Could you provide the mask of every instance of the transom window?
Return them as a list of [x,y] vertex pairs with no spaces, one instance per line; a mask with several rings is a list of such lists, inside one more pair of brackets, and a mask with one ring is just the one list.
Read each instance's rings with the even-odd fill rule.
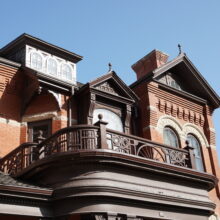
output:
[[31,55],[31,67],[35,68],[33,69],[41,70],[42,68],[42,59],[41,55],[36,52],[33,52]]
[[174,147],[179,148],[179,140],[177,136],[175,131],[171,128],[169,127],[165,127],[163,132],[164,144]]
[[71,67],[67,64],[62,64],[61,72],[62,78],[69,80],[72,80],[72,71]]
[[57,74],[57,63],[53,58],[49,58],[48,61],[47,66],[47,70],[49,74],[54,75],[56,76]]
[[196,169],[196,170],[200,171],[204,171],[203,160],[202,162],[201,148],[200,144],[198,140],[194,135],[190,134],[188,134],[187,137],[188,143],[189,141],[189,146],[194,148],[195,161]]

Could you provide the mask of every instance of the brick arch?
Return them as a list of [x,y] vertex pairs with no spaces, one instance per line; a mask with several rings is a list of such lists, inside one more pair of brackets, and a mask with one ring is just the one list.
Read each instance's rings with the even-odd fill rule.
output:
[[198,127],[191,123],[187,123],[183,125],[183,133],[185,137],[185,140],[188,134],[192,134],[196,137],[197,137],[201,145],[204,146],[209,147],[208,141],[207,140],[204,134]]
[[164,116],[161,116],[158,121],[156,129],[157,129],[159,133],[163,134],[163,131],[165,126],[169,126],[173,128],[181,138],[182,136],[182,127],[178,121],[174,118],[170,116],[166,116],[168,115]]
[[180,124],[176,119],[171,116],[165,115],[166,116],[161,116],[158,121],[156,129],[161,135],[162,137],[163,135],[164,127],[168,126],[172,128],[176,133],[178,136],[180,144],[181,147],[185,138],[184,138],[182,130],[182,126]]

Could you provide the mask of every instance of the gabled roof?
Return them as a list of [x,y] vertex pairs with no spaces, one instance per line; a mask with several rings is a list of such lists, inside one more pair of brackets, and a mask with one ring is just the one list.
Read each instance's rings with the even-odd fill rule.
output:
[[97,90],[102,90],[102,92],[104,92],[108,93],[110,92],[101,89],[103,84],[107,85],[105,83],[111,83],[106,86],[109,86],[109,88],[111,91],[110,93],[117,96],[124,97],[131,100],[136,101],[139,99],[135,93],[122,81],[114,71],[111,71],[106,74],[93,80],[81,87],[80,91],[82,91],[89,87]]
[[181,53],[181,54],[171,61],[170,61],[166,63],[160,67],[147,74],[143,77],[129,86],[132,88],[135,87],[139,84],[143,82],[155,80],[156,81],[162,75],[166,72],[169,71],[173,71],[179,76],[194,89],[195,93],[194,95],[195,95],[208,101],[216,108],[220,106],[220,98],[201,74],[186,55],[185,53]]
[[75,53],[69,51],[57,46],[30,35],[25,33],[24,33],[18,37],[14,40],[7,44],[7,45],[0,49],[0,55],[4,57],[8,55],[14,51],[17,50],[21,49],[24,45],[29,44],[27,45],[33,46],[44,51],[51,53],[59,57],[72,61],[76,63],[81,60],[83,59],[83,57]]

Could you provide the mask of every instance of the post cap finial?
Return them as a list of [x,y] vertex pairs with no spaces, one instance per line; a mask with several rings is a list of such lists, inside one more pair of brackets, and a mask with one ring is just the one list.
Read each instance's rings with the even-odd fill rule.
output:
[[101,120],[103,119],[103,115],[102,114],[98,114],[98,119]]

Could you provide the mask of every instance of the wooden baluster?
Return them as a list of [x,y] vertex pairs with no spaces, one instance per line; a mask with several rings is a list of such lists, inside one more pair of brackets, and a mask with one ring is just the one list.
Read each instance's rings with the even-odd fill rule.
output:
[[193,169],[196,169],[195,160],[194,148],[190,146],[189,147],[189,142],[186,140],[185,144],[186,142],[186,147],[184,149],[188,151],[188,163],[187,161],[188,165],[187,163],[188,167],[189,167]]
[[99,121],[95,123],[95,125],[100,127],[100,148],[103,149],[108,149],[108,146],[106,136],[106,125],[109,123],[102,120],[103,117],[102,114],[100,114],[98,115]]

